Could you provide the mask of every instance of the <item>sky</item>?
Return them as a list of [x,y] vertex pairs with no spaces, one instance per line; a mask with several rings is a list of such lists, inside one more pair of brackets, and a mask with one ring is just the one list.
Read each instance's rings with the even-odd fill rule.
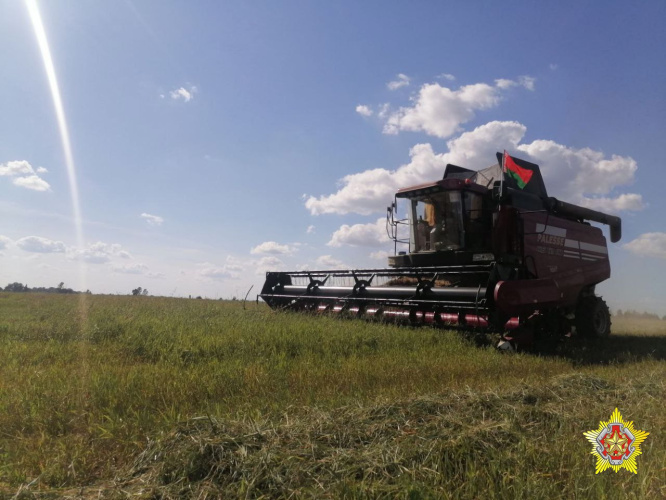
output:
[[[596,289],[613,307],[666,314],[666,247],[664,145],[666,134],[666,5],[662,0],[636,3],[607,1],[511,2],[273,1],[69,0],[0,0],[0,61],[3,66],[0,105],[0,286],[17,281],[32,287],[58,285],[100,293],[127,294],[140,285],[156,296],[227,298],[258,294],[267,270],[386,267],[386,256],[394,250],[384,231],[384,214],[398,188],[441,178],[447,162],[476,170],[493,164],[497,150],[540,164],[549,195],[623,217],[623,239],[610,246],[612,277]],[[45,49],[50,53],[53,72],[45,62]],[[60,101],[54,101],[54,81]]]

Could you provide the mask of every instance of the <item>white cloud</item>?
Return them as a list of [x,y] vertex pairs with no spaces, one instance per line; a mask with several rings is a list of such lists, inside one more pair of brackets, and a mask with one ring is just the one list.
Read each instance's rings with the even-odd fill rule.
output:
[[323,266],[329,269],[348,269],[349,267],[339,260],[334,258],[330,255],[322,255],[316,259],[317,266]]
[[357,105],[355,109],[357,113],[365,117],[370,117],[373,113],[373,111],[366,105]]
[[344,245],[357,246],[369,246],[373,247],[384,245],[390,241],[387,234],[386,227],[386,218],[379,218],[375,223],[348,225],[344,225],[334,232],[330,240],[326,245],[334,247],[340,247]]
[[309,225],[306,231],[307,234],[313,234],[315,231],[315,226],[313,225]]
[[220,266],[209,263],[203,263],[198,273],[198,274],[203,277],[212,279],[217,280],[234,279],[238,278],[238,271],[226,265]]
[[507,79],[497,79],[496,78],[495,83],[497,87],[504,90],[513,87],[517,85],[515,81]]
[[255,272],[258,276],[264,274],[268,271],[280,271],[285,269],[284,262],[278,258],[274,256],[267,256],[260,259],[254,263]]
[[[37,191],[50,191],[50,185],[35,173],[35,171],[29,162],[24,160],[18,160],[0,164],[0,176],[14,177],[13,184],[18,186]],[[46,169],[42,167],[37,167],[37,173],[47,173]]]
[[370,253],[370,258],[377,260],[386,261],[389,255],[389,253],[385,251],[382,250]]
[[516,149],[521,152],[521,157],[539,164],[549,194],[570,202],[590,207],[612,211],[625,210],[639,210],[645,207],[641,195],[632,193],[621,194],[614,197],[599,197],[613,193],[616,188],[633,183],[638,164],[633,158],[614,155],[607,159],[602,152],[587,148],[575,149],[564,146],[549,140],[536,140],[529,144],[518,145]]
[[117,244],[109,244],[99,241],[82,249],[72,248],[68,249],[68,257],[75,260],[82,260],[89,263],[96,264],[103,264],[111,261],[113,257],[117,256],[126,259],[131,257],[128,252],[122,249],[121,245]]
[[389,116],[390,110],[390,104],[388,103],[383,103],[385,104],[380,105],[379,110],[377,114],[378,117],[383,120],[385,119]]
[[554,71],[558,69],[558,65],[554,63],[553,63],[549,64],[549,66],[550,70]]
[[152,215],[147,213],[143,213],[139,216],[143,218],[144,218],[149,225],[154,226],[161,226],[164,221],[165,220],[161,217],[156,215]]
[[169,96],[174,100],[181,100],[185,102],[188,102],[193,99],[194,95],[197,91],[197,88],[194,86],[190,86],[188,90],[184,87],[183,87],[170,91]]
[[496,79],[495,82],[497,87],[503,90],[518,86],[521,86],[527,89],[527,90],[534,91],[535,89],[536,78],[529,76],[520,76],[517,80],[503,79]]
[[16,241],[16,245],[23,250],[27,252],[42,253],[63,253],[67,250],[65,244],[61,241],[56,241],[41,237],[35,236],[27,236]]
[[666,259],[666,233],[662,232],[653,232],[651,233],[645,233],[630,242],[623,245],[624,248],[638,255],[643,256],[663,258]]
[[482,83],[464,86],[454,91],[437,83],[422,85],[413,107],[402,107],[388,116],[383,131],[388,134],[396,134],[401,131],[421,131],[440,138],[446,138],[461,130],[460,125],[469,121],[475,116],[476,111],[488,109],[497,106],[501,99],[500,88]]
[[33,168],[30,163],[24,160],[20,160],[16,161],[10,161],[6,163],[0,165],[0,176],[13,176],[20,175],[33,174],[34,172]]
[[535,89],[536,78],[529,76],[520,76],[517,80],[503,79],[499,79],[495,80],[496,86],[501,89],[504,90],[517,86],[521,86],[527,89],[527,90],[534,91]]
[[528,76],[521,76],[517,80],[497,79],[494,86],[484,83],[480,83],[463,86],[456,91],[436,83],[424,84],[413,99],[413,106],[403,107],[391,113],[385,113],[386,121],[383,131],[387,134],[396,134],[402,131],[419,131],[441,138],[446,138],[461,131],[461,125],[473,119],[478,111],[489,109],[497,106],[502,101],[502,92],[512,87],[521,86],[534,91],[535,78]]
[[35,174],[23,177],[18,177],[13,180],[13,184],[18,186],[37,191],[50,191],[50,185],[45,181]]
[[264,254],[285,255],[289,255],[298,249],[293,246],[280,244],[274,241],[267,241],[262,243],[251,249],[250,254]]
[[439,75],[439,78],[444,79],[449,81],[453,81],[457,78],[453,75],[448,73],[443,73]]
[[138,263],[132,263],[134,264],[120,265],[116,265],[112,267],[113,272],[123,274],[135,274],[133,275],[144,274],[148,270],[148,266],[144,264]]
[[0,235],[0,250],[4,249],[13,242],[12,241],[12,240],[7,237]]
[[406,75],[401,73],[397,75],[396,80],[391,81],[387,83],[387,88],[390,90],[396,90],[403,87],[410,85],[410,78]]
[[622,194],[614,198],[603,197],[595,198],[583,198],[580,203],[583,206],[607,213],[616,213],[622,211],[640,211],[647,207],[640,194],[629,193],[627,194]]
[[536,78],[530,76],[524,75],[525,76],[520,76],[518,79],[518,83],[522,86],[528,90],[532,91],[536,90],[535,89]]
[[603,153],[589,148],[574,149],[546,140],[537,140],[527,144],[519,144],[526,133],[526,127],[516,122],[504,122],[494,121],[481,126],[447,142],[448,152],[436,154],[430,144],[417,144],[410,152],[410,162],[393,171],[379,168],[345,176],[341,181],[342,187],[335,193],[319,197],[309,196],[304,205],[314,215],[329,213],[347,214],[354,213],[365,215],[384,211],[393,198],[395,192],[400,188],[440,179],[448,162],[475,170],[495,164],[495,152],[505,148],[510,151],[516,151],[516,156],[540,165],[548,193],[568,202],[612,211],[625,210],[640,210],[644,205],[641,195],[632,193],[616,193],[617,188],[633,183],[637,165],[631,157],[613,155],[608,158]]
[[411,161],[392,171],[379,168],[345,176],[341,181],[342,188],[332,195],[318,197],[310,196],[305,203],[306,208],[314,215],[329,213],[336,213],[340,214],[355,213],[366,215],[382,211],[392,202],[394,194],[399,188],[440,179],[448,162],[475,169],[486,167],[495,161],[495,153],[500,145],[515,147],[525,133],[525,127],[515,122],[491,122],[448,142],[449,152],[445,154],[436,154],[430,144],[417,144],[410,151]]

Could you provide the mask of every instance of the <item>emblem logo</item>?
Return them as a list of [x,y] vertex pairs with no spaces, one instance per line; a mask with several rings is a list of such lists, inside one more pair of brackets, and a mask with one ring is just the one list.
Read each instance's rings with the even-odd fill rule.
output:
[[617,407],[607,422],[601,421],[598,430],[585,432],[584,435],[594,448],[591,454],[597,457],[595,475],[611,467],[617,473],[622,467],[637,475],[637,457],[642,454],[640,448],[641,444],[650,433],[635,429],[632,421],[624,421]]

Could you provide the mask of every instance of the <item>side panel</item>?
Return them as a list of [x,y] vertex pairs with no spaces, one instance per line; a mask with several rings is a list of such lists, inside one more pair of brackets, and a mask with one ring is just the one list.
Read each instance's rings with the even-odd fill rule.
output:
[[597,284],[610,277],[610,267],[606,240],[600,228],[557,217],[544,213],[524,213],[520,216],[523,222],[524,240],[524,262],[528,271],[534,278],[554,280],[562,293],[563,305],[574,305],[583,287]]

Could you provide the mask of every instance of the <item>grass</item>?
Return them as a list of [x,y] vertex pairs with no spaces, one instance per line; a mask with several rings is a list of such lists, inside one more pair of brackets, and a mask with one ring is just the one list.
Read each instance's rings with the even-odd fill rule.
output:
[[[592,345],[570,344],[553,353],[504,355],[489,347],[479,347],[459,333],[273,312],[260,304],[145,297],[0,294],[0,496],[142,498],[220,497],[479,498],[543,498],[547,497],[642,498],[666,496],[666,441],[658,431],[666,427],[666,321],[614,319],[612,338]],[[607,419],[615,406],[640,429],[651,432],[638,459],[639,475],[607,472],[595,477],[591,448],[581,434]]]

